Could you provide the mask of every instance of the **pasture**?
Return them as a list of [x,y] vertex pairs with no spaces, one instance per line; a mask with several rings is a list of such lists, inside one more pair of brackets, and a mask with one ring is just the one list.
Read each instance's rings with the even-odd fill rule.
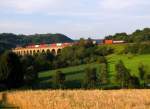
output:
[[[144,63],[142,64],[147,65],[148,69],[150,66],[150,55],[130,55],[132,54],[126,55],[120,55],[115,54],[107,56],[108,62],[108,67],[109,79],[112,84],[116,83],[115,82],[115,64],[120,60],[122,60],[127,68],[129,69],[132,75],[134,75],[138,76],[138,67],[140,63]],[[66,74],[66,81],[70,81],[70,83],[74,81],[75,82],[79,81],[83,81],[83,80],[85,76],[84,70],[85,68],[90,66],[91,67],[97,68],[97,75],[98,73],[100,68],[100,64],[96,63],[92,63],[92,64],[81,65],[72,67],[58,69],[49,71],[41,72],[39,74],[39,78],[40,82],[44,84],[44,83],[48,83],[51,82],[52,78],[55,74],[56,71],[60,70],[64,73]]]
[[[115,64],[120,60],[122,60],[127,68],[129,69],[132,75],[134,75],[139,76],[138,69],[138,67],[141,63],[145,65],[149,68],[150,68],[150,57],[149,53],[148,55],[130,55],[132,54],[124,55],[118,55],[112,54],[114,55],[110,55],[107,57],[109,65],[108,69],[109,71],[111,81],[113,82],[115,75]],[[149,70],[150,72],[150,69]]]
[[64,68],[53,70],[42,72],[39,73],[39,83],[42,88],[51,87],[51,85],[52,79],[56,72],[56,71],[60,71],[59,70],[63,72],[66,76],[66,86],[70,88],[80,88],[81,86],[82,81],[83,81],[85,76],[84,69],[87,67],[96,68],[97,70],[97,74],[100,68],[100,64],[96,63],[92,63],[92,64],[81,65],[77,66]]

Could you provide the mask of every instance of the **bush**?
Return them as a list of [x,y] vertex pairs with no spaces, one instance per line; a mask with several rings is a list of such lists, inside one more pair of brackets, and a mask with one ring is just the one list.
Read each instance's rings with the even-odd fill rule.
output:
[[65,88],[64,84],[65,82],[65,78],[66,80],[65,73],[64,75],[61,71],[57,71],[53,78],[53,84],[54,88]]
[[110,77],[108,77],[107,64],[104,63],[100,65],[99,78],[101,84],[107,84],[108,82],[108,78]]
[[85,73],[86,75],[85,80],[83,86],[84,88],[88,88],[88,89],[92,88],[96,88],[97,80],[98,80],[96,72],[96,68],[92,68],[88,67],[85,69]]
[[129,85],[129,81],[131,76],[129,71],[125,66],[122,60],[119,60],[117,64],[115,65],[116,73],[116,79],[118,83],[119,83],[122,88],[127,88]]

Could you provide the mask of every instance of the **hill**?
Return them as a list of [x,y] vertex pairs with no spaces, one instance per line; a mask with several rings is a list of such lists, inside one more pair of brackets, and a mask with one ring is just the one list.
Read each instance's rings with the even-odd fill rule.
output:
[[18,35],[10,33],[3,33],[1,34],[0,35],[0,52],[4,51],[4,50],[13,48],[17,46],[24,46],[30,44],[34,44],[47,43],[51,44],[52,43],[60,43],[69,42],[73,42],[73,40],[66,36],[62,34],[43,34],[27,35]]
[[[39,83],[40,83],[42,87],[51,87],[50,84],[52,81],[52,77],[54,76],[55,72],[59,70],[66,74],[66,82],[67,80],[69,84],[66,84],[68,88],[75,87],[80,87],[82,81],[84,80],[85,76],[84,69],[89,66],[97,69],[97,74],[99,73],[100,65],[101,64],[95,63],[91,63],[93,64],[88,64],[82,65],[71,67],[64,68],[53,70],[42,72],[39,73]],[[126,67],[129,69],[130,69],[132,75],[134,75],[139,76],[138,71],[138,67],[140,63],[142,63],[150,67],[150,55],[122,55],[115,54],[107,56],[108,62],[108,70],[110,83],[115,85],[115,76],[116,72],[115,69],[115,65],[120,59],[124,62]],[[48,84],[47,85],[47,86],[44,85]]]

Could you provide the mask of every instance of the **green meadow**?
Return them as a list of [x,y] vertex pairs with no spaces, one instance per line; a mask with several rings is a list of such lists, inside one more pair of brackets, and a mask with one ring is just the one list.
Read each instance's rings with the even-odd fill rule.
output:
[[[150,55],[130,55],[132,54],[125,55],[121,55],[113,54],[108,56],[107,55],[108,63],[108,67],[109,79],[111,83],[114,83],[115,79],[115,64],[120,60],[122,60],[127,68],[129,69],[132,75],[134,75],[138,76],[138,67],[140,63],[144,64],[148,66],[149,69],[150,67]],[[39,79],[41,83],[47,83],[52,81],[52,77],[56,74],[54,73],[59,70],[66,74],[66,80],[69,81],[83,81],[85,76],[84,69],[87,67],[97,68],[97,75],[98,73],[100,68],[100,64],[98,63],[91,63],[93,64],[88,64],[76,66],[64,68],[53,70],[42,72],[39,73]]]

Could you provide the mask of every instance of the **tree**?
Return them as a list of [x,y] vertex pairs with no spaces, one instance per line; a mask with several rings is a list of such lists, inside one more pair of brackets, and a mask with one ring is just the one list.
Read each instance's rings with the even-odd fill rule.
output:
[[29,85],[34,85],[36,82],[38,78],[38,74],[35,69],[35,67],[31,65],[32,66],[27,67],[25,71],[24,79],[26,84]]
[[142,64],[140,64],[138,68],[139,72],[140,79],[143,80],[146,73],[145,68],[146,67]]
[[80,38],[79,42],[79,46],[80,46],[84,47],[86,43],[86,42],[84,38]]
[[0,70],[0,80],[4,81],[5,85],[6,84],[8,88],[15,88],[21,86],[23,84],[24,70],[23,72],[22,62],[21,64],[19,57],[14,53],[10,52],[6,52],[2,55],[1,59]]
[[140,82],[139,78],[135,76],[131,76],[129,80],[129,86],[127,87],[132,88],[139,88],[140,86]]
[[50,68],[50,64],[48,60],[47,61],[47,57],[46,54],[38,54],[35,58],[35,67],[37,71],[38,72],[46,70],[49,70]]
[[89,88],[94,88],[96,86],[97,80],[96,68],[92,68],[88,67],[85,69],[85,73],[86,75],[85,80],[84,87]]
[[85,45],[86,48],[93,47],[94,45],[93,40],[90,38],[88,38]]
[[55,88],[64,88],[64,85],[66,77],[65,74],[64,75],[61,71],[57,71],[53,78],[53,84]]
[[115,65],[116,73],[116,77],[117,81],[120,85],[122,88],[127,88],[129,84],[130,76],[131,78],[129,70],[126,68],[123,62],[124,61],[119,60],[119,62]]
[[107,84],[108,82],[108,77],[109,79],[107,69],[107,65],[108,64],[104,63],[100,65],[99,78],[101,84]]
[[143,87],[146,87],[146,84],[150,84],[150,74],[149,70],[147,66],[143,64],[140,64],[138,68],[139,72],[140,80],[142,81]]

